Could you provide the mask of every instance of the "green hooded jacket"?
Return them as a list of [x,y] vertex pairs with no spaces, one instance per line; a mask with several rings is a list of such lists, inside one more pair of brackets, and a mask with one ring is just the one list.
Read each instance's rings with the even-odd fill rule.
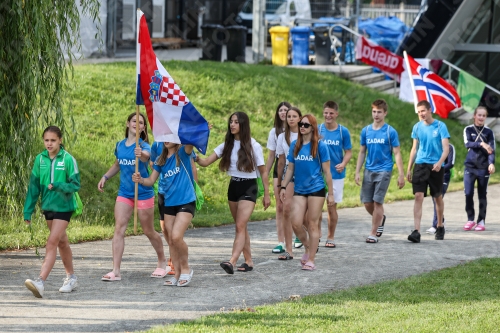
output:
[[[74,193],[80,189],[80,175],[76,160],[66,151],[62,147],[55,158],[51,160],[47,150],[36,156],[31,175],[23,211],[25,220],[30,220],[39,196],[41,195],[41,207],[43,211],[62,212],[73,212],[76,208],[76,202],[74,198]],[[53,185],[52,191],[47,188],[49,184]]]

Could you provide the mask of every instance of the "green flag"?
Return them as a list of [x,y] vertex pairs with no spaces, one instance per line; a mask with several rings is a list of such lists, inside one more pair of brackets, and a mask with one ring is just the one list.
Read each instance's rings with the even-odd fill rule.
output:
[[458,87],[457,92],[459,95],[462,103],[462,107],[469,112],[474,112],[475,108],[478,106],[485,87],[485,83],[464,71],[459,71]]

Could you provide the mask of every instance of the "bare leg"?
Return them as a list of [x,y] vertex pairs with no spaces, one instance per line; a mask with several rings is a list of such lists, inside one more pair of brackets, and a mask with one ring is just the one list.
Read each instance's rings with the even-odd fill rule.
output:
[[330,240],[334,240],[335,232],[337,226],[338,218],[337,207],[337,203],[333,204],[335,205],[329,206],[328,207],[328,234],[327,239]]
[[236,266],[237,261],[242,252],[244,253],[245,261],[249,266],[253,267],[253,262],[251,256],[250,239],[247,228],[247,224],[255,206],[255,202],[244,200],[237,202],[228,201],[229,207],[235,221],[235,238],[233,244],[232,256],[231,257],[230,262],[233,266]]
[[285,240],[286,251],[293,257],[293,237],[292,220],[291,213],[292,209],[294,188],[293,183],[289,183],[286,189],[286,199],[283,205],[283,221]]
[[307,209],[307,198],[303,196],[292,196],[292,224],[293,230],[295,234],[305,246],[305,253],[308,254],[309,252],[309,248],[307,231],[304,227],[304,215]]
[[[188,262],[188,247],[184,240],[184,236],[185,232],[190,224],[193,217],[191,213],[178,213],[174,218],[171,236],[172,249],[174,249],[175,255],[173,258],[174,267],[179,267],[176,270],[175,278],[178,280],[181,274],[190,274],[190,268]],[[180,284],[187,282],[184,280],[179,280]]]
[[[422,215],[422,206],[424,197],[424,193],[422,192],[418,192],[415,194],[414,211],[414,226],[415,230],[420,230],[421,219]],[[438,226],[440,226],[439,223],[440,223],[438,219]],[[442,210],[441,212],[441,219],[442,217]]]
[[435,200],[436,210],[438,222],[437,225],[439,227],[443,227],[443,222],[444,206],[444,202],[442,194],[441,196],[434,198]]
[[324,204],[325,198],[321,197],[308,196],[307,199],[307,214],[308,228],[309,242],[308,246],[309,248],[308,252],[309,256],[309,261],[314,262],[317,249],[319,244],[320,230],[320,223],[318,223],[322,214],[322,209]]
[[160,236],[154,228],[154,207],[151,208],[138,210],[138,217],[140,220],[141,226],[145,235],[147,236],[156,252],[158,257],[157,268],[165,269],[167,264],[167,260],[164,253],[163,243]]
[[121,277],[120,268],[125,244],[124,239],[125,233],[128,223],[133,211],[133,207],[129,206],[129,205],[122,202],[116,202],[114,211],[115,217],[115,230],[112,242],[113,266],[113,272],[116,277]]
[[66,233],[66,229],[68,225],[67,221],[55,219],[46,221],[50,231],[46,246],[46,252],[45,256],[40,273],[40,277],[45,281],[50,273],[55,263],[57,254],[57,250],[58,246],[62,241],[67,243],[67,249],[65,248],[63,253],[61,253],[61,257],[67,274],[73,274],[72,256],[71,249],[70,250]]
[[274,192],[276,203],[276,228],[277,230],[278,242],[283,242],[284,244],[286,239],[285,232],[284,219],[283,208],[283,204],[280,199],[279,195],[281,188],[277,187],[278,182],[278,178],[274,178]]

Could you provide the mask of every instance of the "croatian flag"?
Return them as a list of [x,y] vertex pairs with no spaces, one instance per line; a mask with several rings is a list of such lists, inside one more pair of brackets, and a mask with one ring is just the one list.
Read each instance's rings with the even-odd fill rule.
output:
[[137,73],[136,105],[145,105],[148,117],[153,133],[155,141],[162,142],[169,142],[194,145],[202,154],[206,154],[209,136],[209,130],[208,123],[205,119],[196,109],[157,58],[153,50],[145,17],[143,11],[137,10],[137,59],[136,63]]
[[433,72],[422,66],[409,55],[404,52],[406,67],[410,69],[408,71],[414,94],[414,100],[415,106],[420,100],[425,100],[429,102],[431,106],[432,112],[437,114],[443,118],[448,118],[448,114],[455,109],[461,107],[461,101],[454,87],[453,87],[445,80]]

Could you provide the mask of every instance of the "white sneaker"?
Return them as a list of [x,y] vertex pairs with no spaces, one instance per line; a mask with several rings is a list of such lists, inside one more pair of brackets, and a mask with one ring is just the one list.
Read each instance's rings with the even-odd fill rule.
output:
[[68,293],[74,290],[78,285],[77,279],[76,277],[72,278],[71,278],[68,277],[63,280],[64,281],[63,285],[59,290],[59,291],[64,293]]
[[25,282],[25,286],[33,293],[35,297],[40,298],[44,297],[43,296],[44,289],[44,285],[43,281],[39,278],[35,280],[27,279]]
[[428,234],[435,234],[436,232],[436,228],[432,227],[426,230],[427,235]]

